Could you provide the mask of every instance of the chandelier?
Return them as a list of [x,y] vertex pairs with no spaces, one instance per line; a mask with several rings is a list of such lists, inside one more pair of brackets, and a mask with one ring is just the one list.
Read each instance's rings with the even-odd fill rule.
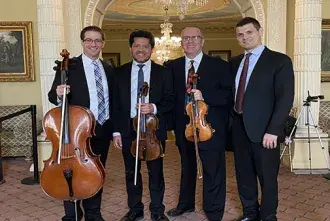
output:
[[194,4],[198,6],[203,6],[209,1],[207,0],[155,0],[156,3],[159,3],[166,7],[166,6],[171,5],[176,5],[178,10],[179,19],[182,20],[183,20],[188,10],[189,6]]
[[180,47],[181,39],[181,37],[179,37],[171,36],[173,24],[169,22],[169,17],[167,13],[168,7],[166,6],[165,5],[164,10],[165,10],[164,23],[160,25],[161,29],[161,33],[164,35],[160,38],[156,37],[155,40],[155,46],[157,58],[160,61],[165,62],[163,61],[168,61],[170,56],[171,50]]

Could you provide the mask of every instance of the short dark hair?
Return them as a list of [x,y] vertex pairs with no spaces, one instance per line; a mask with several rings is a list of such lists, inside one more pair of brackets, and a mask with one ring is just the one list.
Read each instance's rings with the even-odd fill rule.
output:
[[103,42],[105,39],[105,35],[103,31],[100,27],[96,26],[88,26],[86,27],[81,31],[80,36],[81,40],[83,41],[85,37],[85,33],[88,31],[90,31],[99,32],[101,35]]
[[236,24],[236,28],[239,27],[241,27],[247,24],[248,24],[252,23],[257,30],[258,30],[258,32],[261,27],[260,23],[259,22],[259,21],[254,18],[250,17],[246,17],[242,19]]
[[138,37],[145,38],[149,39],[149,42],[152,48],[154,48],[155,44],[155,39],[152,33],[147,31],[141,30],[135,30],[137,31],[133,31],[130,35],[129,40],[129,45],[131,48],[134,42],[134,38]]

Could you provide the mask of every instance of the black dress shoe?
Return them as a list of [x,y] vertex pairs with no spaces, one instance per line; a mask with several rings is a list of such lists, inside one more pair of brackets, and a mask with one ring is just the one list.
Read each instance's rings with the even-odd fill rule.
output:
[[85,213],[85,221],[105,221],[101,215],[88,215],[88,217]]
[[90,219],[92,218],[86,219],[85,217],[85,221],[106,221],[101,217],[95,217],[97,218],[94,218]]
[[169,219],[163,214],[152,214],[151,216],[151,220],[154,221],[169,221]]
[[265,218],[260,221],[277,221],[277,219],[276,215],[270,215]]
[[136,213],[132,211],[129,211],[129,212],[125,214],[125,216],[119,221],[136,221],[140,220],[144,218],[144,213],[142,212]]
[[193,208],[189,209],[182,209],[174,208],[170,210],[167,212],[167,216],[168,215],[172,217],[176,217],[181,215],[185,213],[192,212],[196,209]]
[[237,221],[259,221],[259,219],[257,218],[251,218],[243,216],[241,217],[240,217],[234,220]]

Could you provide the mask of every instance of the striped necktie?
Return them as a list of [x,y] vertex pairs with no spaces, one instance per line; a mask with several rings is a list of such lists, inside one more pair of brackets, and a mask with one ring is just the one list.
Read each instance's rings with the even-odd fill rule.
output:
[[96,83],[97,94],[98,102],[98,115],[97,120],[101,126],[106,120],[106,108],[104,95],[104,91],[103,87],[101,71],[99,66],[98,65],[97,61],[93,61],[94,68],[94,72]]

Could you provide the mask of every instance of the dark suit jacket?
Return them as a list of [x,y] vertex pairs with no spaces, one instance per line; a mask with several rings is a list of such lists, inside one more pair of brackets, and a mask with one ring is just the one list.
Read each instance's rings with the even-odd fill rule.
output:
[[[169,112],[174,108],[173,95],[173,81],[171,73],[164,67],[153,62],[152,61],[151,66],[149,93],[149,103],[155,104],[157,109],[157,116],[159,120],[159,128],[157,132],[157,138],[162,141],[166,140],[166,128],[165,115]],[[120,132],[123,138],[127,138],[130,136],[131,128],[132,127],[130,118],[131,102],[131,76],[132,62],[129,62],[115,69],[114,87],[113,96],[113,106],[114,132]]]
[[[250,78],[244,95],[243,120],[248,136],[252,142],[261,142],[265,133],[281,136],[284,131],[285,121],[292,106],[294,97],[294,74],[291,60],[288,56],[278,52],[272,51],[266,47],[265,48],[255,66]],[[243,54],[232,58],[230,61],[231,70],[234,78],[235,78],[241,61],[245,55]],[[233,89],[233,96],[235,92],[235,82],[234,80]]]
[[[200,77],[197,84],[197,88],[201,91],[205,102],[208,106],[208,113],[206,116],[206,121],[211,124],[212,128],[216,130],[214,135],[217,135],[221,138],[225,139],[227,135],[227,128],[230,108],[232,103],[232,77],[229,71],[229,66],[227,62],[223,60],[203,54],[201,62],[196,73],[198,73]],[[175,110],[173,111],[172,124],[171,124],[175,130],[176,134],[180,134],[184,133],[187,122],[187,116],[185,113],[186,80],[185,61],[185,57],[181,57],[169,63],[168,66],[171,70],[173,74],[175,99]]]
[[[69,63],[68,80],[68,85],[70,85],[70,92],[68,95],[68,101],[70,105],[77,105],[85,107],[90,109],[90,101],[87,82],[84,69],[81,55],[76,58],[70,59]],[[110,117],[108,121],[106,121],[103,127],[105,131],[99,131],[97,126],[96,131],[97,135],[102,135],[99,133],[105,133],[111,137],[112,133],[111,126],[111,120],[110,120],[112,112],[111,101],[112,93],[113,75],[113,69],[103,61],[102,62],[108,82],[109,94],[109,104],[110,112],[109,110]],[[49,101],[55,105],[58,105],[57,98],[56,89],[58,85],[61,85],[61,72],[57,70],[51,89],[48,94]]]

